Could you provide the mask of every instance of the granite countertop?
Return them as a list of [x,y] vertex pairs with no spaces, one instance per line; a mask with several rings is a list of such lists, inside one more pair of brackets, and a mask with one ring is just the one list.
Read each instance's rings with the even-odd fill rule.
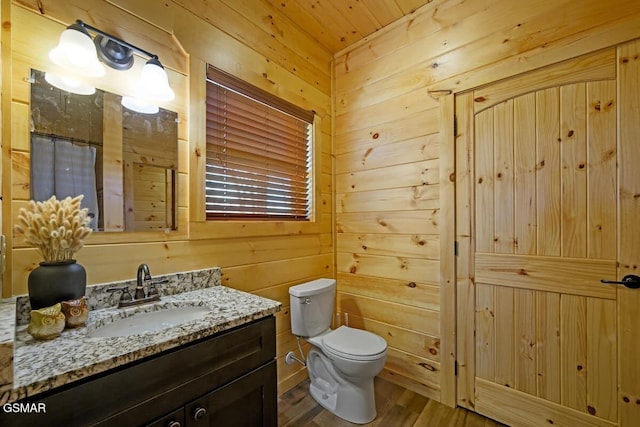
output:
[[[273,314],[281,309],[281,303],[220,285],[213,286],[162,296],[161,301],[136,307],[121,308],[109,307],[90,311],[87,326],[76,329],[65,329],[59,337],[49,341],[37,341],[27,333],[27,325],[18,319],[15,329],[15,340],[13,344],[13,386],[0,395],[0,403],[8,402],[30,397],[42,392],[155,354]],[[138,313],[185,307],[204,307],[208,312],[198,319],[156,331],[119,337],[93,338],[88,335],[100,326]]]
[[2,396],[6,391],[10,389],[13,381],[13,356],[14,342],[16,323],[16,298],[12,298],[0,301],[0,402],[2,402]]

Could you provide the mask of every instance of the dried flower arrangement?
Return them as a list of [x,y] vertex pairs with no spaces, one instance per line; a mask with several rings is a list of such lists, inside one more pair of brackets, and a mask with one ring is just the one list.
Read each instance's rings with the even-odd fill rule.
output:
[[87,213],[88,209],[80,209],[83,194],[73,198],[68,197],[63,200],[57,200],[55,196],[43,202],[30,201],[28,208],[21,208],[18,217],[19,224],[15,226],[16,230],[25,236],[26,243],[40,251],[46,263],[52,263],[72,260],[74,253],[83,248],[83,241],[93,230],[87,226],[91,220]]

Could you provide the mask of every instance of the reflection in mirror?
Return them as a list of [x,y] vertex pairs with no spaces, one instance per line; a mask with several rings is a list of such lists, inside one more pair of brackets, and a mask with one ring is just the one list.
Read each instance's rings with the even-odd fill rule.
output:
[[156,114],[150,115],[134,112],[122,107],[121,96],[99,90],[94,95],[79,95],[63,91],[50,85],[45,81],[43,72],[32,70],[30,127],[31,133],[31,199],[44,201],[54,194],[59,198],[84,194],[83,204],[93,218],[91,225],[95,230],[114,231],[150,231],[175,230],[177,226],[177,113],[162,109]]

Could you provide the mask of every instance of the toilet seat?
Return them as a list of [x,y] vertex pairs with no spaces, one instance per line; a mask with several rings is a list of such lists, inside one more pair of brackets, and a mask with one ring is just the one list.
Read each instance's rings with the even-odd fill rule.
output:
[[386,352],[387,344],[383,338],[371,332],[344,326],[340,327],[322,337],[322,343],[326,352],[338,357],[352,360],[365,361],[378,359]]

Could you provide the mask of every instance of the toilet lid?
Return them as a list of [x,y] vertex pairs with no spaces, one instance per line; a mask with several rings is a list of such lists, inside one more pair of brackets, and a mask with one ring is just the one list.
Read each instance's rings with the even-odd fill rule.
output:
[[386,351],[387,343],[382,337],[367,331],[351,328],[345,326],[341,326],[323,337],[323,343],[325,350],[338,356],[350,359],[363,360],[370,360],[378,358],[380,354]]

